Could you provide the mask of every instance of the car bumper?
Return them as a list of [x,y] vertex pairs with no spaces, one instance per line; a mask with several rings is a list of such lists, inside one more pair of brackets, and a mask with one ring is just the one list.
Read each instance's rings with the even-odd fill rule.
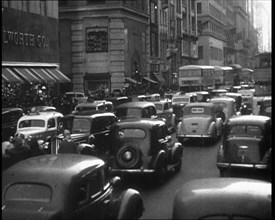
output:
[[230,163],[218,162],[217,165],[218,168],[242,168],[259,169],[268,169],[268,165],[266,164],[250,164],[234,163]]
[[177,138],[209,138],[213,137],[209,134],[185,134],[181,135],[177,135]]
[[137,173],[141,174],[142,173],[146,174],[147,173],[154,173],[157,171],[154,169],[142,169],[144,168],[136,169],[118,169],[110,168],[109,171],[114,174],[129,173],[133,173],[133,174]]

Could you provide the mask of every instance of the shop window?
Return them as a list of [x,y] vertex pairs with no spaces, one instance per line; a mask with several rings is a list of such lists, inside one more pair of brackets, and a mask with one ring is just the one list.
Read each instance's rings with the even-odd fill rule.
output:
[[201,8],[201,3],[199,1],[197,4],[197,13],[200,14],[201,14],[202,10],[201,12],[202,9]]

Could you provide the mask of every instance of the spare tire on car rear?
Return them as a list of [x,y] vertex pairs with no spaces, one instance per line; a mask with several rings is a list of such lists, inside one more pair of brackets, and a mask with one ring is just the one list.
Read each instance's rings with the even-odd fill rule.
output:
[[140,161],[141,153],[139,148],[131,144],[127,144],[123,146],[117,151],[116,158],[118,165],[122,168],[136,168]]

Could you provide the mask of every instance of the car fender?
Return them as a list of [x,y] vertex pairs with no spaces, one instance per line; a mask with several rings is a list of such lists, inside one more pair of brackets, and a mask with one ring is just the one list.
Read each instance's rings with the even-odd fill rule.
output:
[[144,210],[144,206],[143,201],[141,197],[139,192],[133,189],[130,188],[125,191],[124,191],[120,197],[119,202],[120,203],[119,208],[117,219],[119,220],[122,219],[139,219],[142,215]]
[[223,123],[223,122],[221,118],[217,118],[216,121],[217,135],[222,135]]
[[177,142],[176,142],[172,148],[171,153],[172,158],[171,163],[173,163],[173,164],[178,162],[178,160],[181,160],[183,152],[183,147],[181,143]]
[[214,135],[214,132],[216,128],[217,130],[216,123],[213,121],[212,121],[209,126],[208,132],[212,135]]
[[175,114],[173,112],[171,119],[172,127],[175,128],[176,126],[176,121],[175,123],[176,118],[175,120]]
[[181,132],[181,129],[182,121],[178,122],[178,123],[176,127],[176,133],[178,136]]
[[155,167],[157,166],[159,161],[167,159],[166,158],[166,152],[164,150],[160,150],[155,158],[155,159],[153,163],[153,168],[157,168]]

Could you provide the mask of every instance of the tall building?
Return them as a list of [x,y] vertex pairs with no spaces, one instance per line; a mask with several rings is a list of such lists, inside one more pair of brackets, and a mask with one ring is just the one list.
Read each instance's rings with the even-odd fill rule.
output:
[[51,84],[51,87],[56,87],[54,91],[59,92],[59,83],[70,82],[70,80],[60,72],[59,67],[58,19],[58,3],[55,1],[31,1],[23,0],[21,1],[2,1],[2,89],[3,87],[3,83],[17,83],[23,86],[22,87],[34,84]]
[[59,1],[60,55],[61,69],[72,78],[74,91],[85,91],[89,90],[93,91],[103,87],[111,91],[131,88],[131,90],[140,89],[139,85],[141,84],[143,77],[147,77],[148,49],[150,45],[148,34],[148,21],[149,17],[148,4],[148,0],[138,0],[134,1],[120,0],[95,0],[73,1],[65,1]]

